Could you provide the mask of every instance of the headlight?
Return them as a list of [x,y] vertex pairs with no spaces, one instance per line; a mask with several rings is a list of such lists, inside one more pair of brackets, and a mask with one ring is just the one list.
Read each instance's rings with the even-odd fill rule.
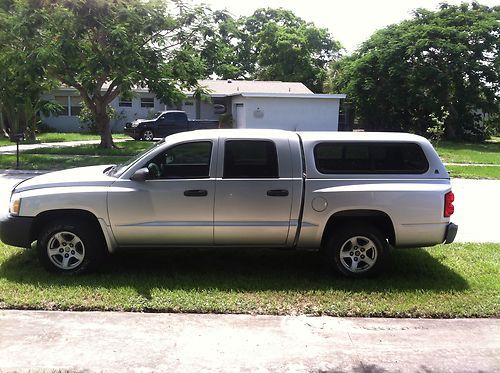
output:
[[11,215],[19,215],[21,202],[21,199],[19,195],[14,194],[11,198],[9,207],[9,211]]

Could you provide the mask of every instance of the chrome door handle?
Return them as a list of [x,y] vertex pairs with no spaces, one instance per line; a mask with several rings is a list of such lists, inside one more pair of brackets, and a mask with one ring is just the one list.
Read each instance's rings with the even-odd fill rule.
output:
[[207,196],[208,194],[207,190],[188,190],[184,191],[184,196],[191,197],[200,197]]
[[289,191],[284,189],[277,189],[275,190],[269,190],[267,191],[267,195],[270,196],[284,197],[289,195]]

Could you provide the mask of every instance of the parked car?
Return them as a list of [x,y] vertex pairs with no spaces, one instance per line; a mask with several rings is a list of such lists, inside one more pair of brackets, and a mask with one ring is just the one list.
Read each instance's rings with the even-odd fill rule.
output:
[[160,247],[267,247],[323,250],[329,263],[346,276],[359,277],[371,275],[382,270],[389,254],[389,247],[419,247],[453,242],[458,227],[449,221],[454,209],[449,175],[432,146],[426,139],[415,135],[391,133],[305,132],[298,133],[278,130],[251,130],[220,129],[174,134],[122,165],[84,167],[45,174],[22,182],[13,189],[10,204],[10,214],[0,221],[0,239],[7,244],[29,248],[36,239],[40,261],[49,270],[69,274],[76,274],[95,268],[105,253],[127,248]]
[[198,129],[210,129],[217,128],[219,124],[217,120],[188,120],[187,114],[183,111],[178,111],[170,110],[168,111],[157,112],[152,120],[140,119],[125,124],[124,133],[137,140],[143,139],[141,140],[151,141],[155,138],[162,138],[176,133],[195,130]]

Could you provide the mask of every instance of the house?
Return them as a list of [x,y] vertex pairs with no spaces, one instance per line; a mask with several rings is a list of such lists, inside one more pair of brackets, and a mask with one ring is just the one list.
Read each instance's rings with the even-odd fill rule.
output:
[[[239,128],[273,128],[293,130],[328,130],[335,131],[339,129],[339,114],[340,100],[345,98],[345,94],[315,94],[300,82],[226,80],[202,80],[198,82],[210,95],[210,102],[193,99],[193,92],[186,92],[186,99],[174,107],[166,105],[145,88],[135,88],[133,99],[117,98],[110,104],[118,111],[119,118],[111,120],[112,132],[121,132],[125,123],[140,118],[148,118],[158,111],[172,109],[185,110],[189,118],[218,119],[221,114],[228,113],[233,116],[233,126]],[[83,130],[78,115],[81,109],[81,98],[74,88],[62,87],[44,96],[45,99],[52,100],[63,106],[63,111],[57,116],[42,117],[42,121],[50,127],[63,132],[77,132]]]

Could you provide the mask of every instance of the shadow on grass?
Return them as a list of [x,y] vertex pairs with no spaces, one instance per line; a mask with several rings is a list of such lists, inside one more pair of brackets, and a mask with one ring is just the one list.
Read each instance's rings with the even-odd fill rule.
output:
[[135,288],[143,297],[150,298],[151,289],[189,290],[254,291],[321,291],[340,290],[352,292],[399,292],[420,290],[441,291],[461,291],[468,288],[467,282],[458,274],[443,264],[425,250],[419,249],[393,251],[386,271],[376,278],[355,280],[345,278],[332,272],[324,262],[323,257],[315,252],[302,252],[261,249],[170,249],[162,252],[149,251],[120,253],[112,256],[99,273],[73,277],[47,273],[40,267],[34,250],[25,250],[7,258],[0,267],[0,276],[12,282],[48,286],[91,286],[103,288],[130,287]]

